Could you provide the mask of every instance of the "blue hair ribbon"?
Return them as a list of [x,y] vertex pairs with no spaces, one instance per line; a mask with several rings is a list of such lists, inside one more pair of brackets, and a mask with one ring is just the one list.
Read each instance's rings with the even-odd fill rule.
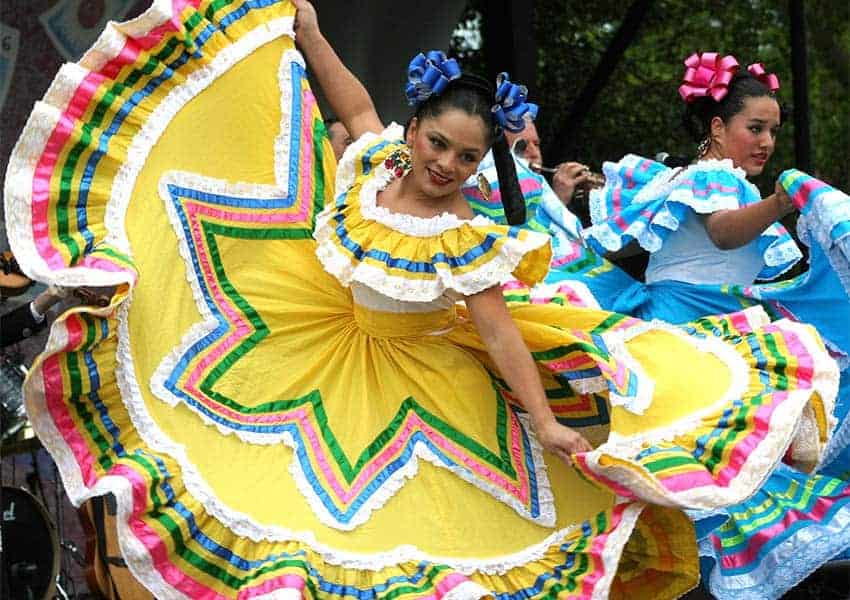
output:
[[420,53],[411,60],[408,67],[408,81],[405,92],[410,106],[416,106],[423,102],[433,94],[439,95],[451,81],[461,76],[461,70],[455,59],[448,59],[443,51],[432,50],[425,54]]
[[[461,76],[461,70],[456,60],[447,58],[444,52],[433,49],[426,54],[420,53],[411,60],[408,67],[408,81],[405,91],[410,106],[417,106],[433,95],[439,95],[445,90],[449,83]],[[492,117],[495,124],[503,129],[513,133],[517,133],[525,129],[526,119],[535,119],[538,112],[538,105],[527,101],[527,87],[510,82],[508,74],[504,72],[497,75],[495,103],[492,107]]]
[[496,83],[496,103],[492,108],[493,118],[497,125],[512,133],[520,133],[525,127],[527,118],[532,120],[536,118],[538,111],[538,105],[526,101],[528,91],[526,86],[511,83],[507,73],[503,72],[498,75]]

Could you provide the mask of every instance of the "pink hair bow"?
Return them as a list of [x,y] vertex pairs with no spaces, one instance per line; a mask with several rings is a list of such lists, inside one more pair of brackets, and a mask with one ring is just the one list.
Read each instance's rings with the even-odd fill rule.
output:
[[768,87],[771,92],[774,92],[780,88],[779,80],[776,74],[772,73],[767,73],[763,64],[759,62],[749,65],[747,69],[757,79],[766,86]]
[[694,53],[683,62],[687,67],[683,78],[684,82],[679,88],[679,93],[687,104],[699,97],[710,96],[716,101],[720,101],[728,93],[728,84],[739,68],[739,63],[731,54],[721,58],[716,52],[706,52],[702,54]]

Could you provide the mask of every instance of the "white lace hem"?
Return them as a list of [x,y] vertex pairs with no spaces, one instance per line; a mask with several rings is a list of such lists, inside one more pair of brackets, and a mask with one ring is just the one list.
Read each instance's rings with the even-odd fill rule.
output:
[[819,244],[828,258],[846,293],[850,296],[850,233],[836,239],[832,239],[832,231],[840,222],[850,222],[850,198],[838,190],[831,190],[822,194],[811,209],[798,218],[797,230],[800,240],[809,247],[813,241]]
[[[795,390],[774,410],[769,434],[747,458],[737,474],[726,488],[712,485],[702,488],[693,488],[680,492],[672,492],[662,487],[646,469],[641,476],[626,468],[604,466],[608,457],[632,460],[648,441],[668,441],[694,430],[705,418],[733,400],[741,397],[749,384],[749,366],[745,359],[723,341],[712,336],[699,339],[689,336],[675,326],[660,322],[646,323],[627,333],[632,337],[654,328],[665,329],[715,355],[732,369],[732,383],[724,396],[713,405],[690,415],[674,424],[632,436],[622,436],[612,432],[606,442],[585,456],[588,468],[606,478],[611,479],[632,490],[640,490],[640,501],[692,510],[709,511],[719,507],[744,501],[761,486],[791,445],[812,449],[814,462],[822,455],[836,420],[831,416],[838,388],[838,367],[812,334],[808,326],[782,319],[772,324],[788,329],[792,329],[820,368],[810,389]],[[826,432],[820,432],[815,422],[803,423],[815,416],[809,405],[813,393],[819,393],[825,411],[830,417]],[[745,310],[751,320],[767,322],[768,318],[763,308],[757,306]]]
[[845,417],[837,429],[833,433],[832,437],[827,445],[826,449],[820,462],[819,467],[827,466],[836,459],[841,452],[850,445],[850,417]]
[[609,596],[611,587],[624,549],[633,532],[641,512],[646,508],[645,504],[638,502],[630,502],[621,516],[621,523],[610,535],[601,553],[603,564],[604,573],[594,588],[591,600],[606,600]]
[[[663,246],[663,238],[652,230],[654,225],[675,232],[681,224],[670,209],[670,204],[675,203],[687,206],[698,214],[708,214],[722,210],[739,208],[740,204],[737,194],[712,191],[708,197],[697,199],[691,189],[678,188],[682,180],[697,173],[721,170],[729,172],[756,197],[761,197],[760,192],[746,177],[746,173],[742,169],[735,167],[730,159],[717,160],[713,159],[704,160],[677,171],[668,168],[656,174],[635,196],[632,204],[642,204],[661,198],[666,198],[663,208],[656,213],[648,223],[633,222],[621,234],[605,221],[614,215],[608,215],[605,200],[605,191],[610,188],[624,187],[624,183],[618,172],[618,167],[633,166],[644,159],[636,155],[629,154],[618,163],[607,163],[605,171],[606,183],[604,188],[590,191],[590,205],[592,226],[584,230],[584,237],[594,239],[608,251],[615,252],[622,249],[626,237],[635,239],[641,247],[649,252],[656,252]],[[780,241],[776,223],[769,226],[760,236],[776,237],[764,251],[762,258],[766,267],[784,267],[780,272],[772,273],[773,277],[777,277],[788,270],[802,258],[802,254],[792,240]]]
[[[819,567],[850,546],[850,505],[844,507],[826,523],[807,525],[762,557],[758,566],[748,573],[739,575],[724,575],[715,565],[708,579],[709,590],[719,600],[763,600],[767,598],[778,598],[802,581]],[[718,559],[710,535],[699,542],[699,554]]]
[[[168,0],[156,0],[150,8],[138,17],[124,23],[110,22],[90,50],[85,53],[79,63],[63,65],[44,97],[43,101],[37,102],[10,157],[4,189],[6,224],[10,245],[27,275],[33,279],[66,287],[93,286],[99,287],[135,283],[134,278],[125,270],[112,272],[88,267],[52,268],[37,250],[32,233],[32,184],[35,167],[66,106],[89,72],[100,68],[120,52],[128,36],[144,36],[152,29],[172,19],[172,6]],[[131,251],[124,224],[127,208],[138,176],[151,150],[170,122],[183,106],[239,61],[261,46],[285,35],[293,37],[293,17],[283,17],[268,22],[245,34],[215,56],[208,66],[193,73],[181,84],[172,89],[134,136],[127,150],[126,159],[114,177],[104,219],[106,235],[103,241],[131,256]],[[304,66],[304,60],[296,50],[284,52],[281,62],[296,62]],[[285,182],[287,175],[285,165],[276,160],[276,175]],[[281,137],[288,130],[289,122],[281,122]],[[277,159],[284,150],[279,143],[275,145]]]
[[662,321],[646,322],[643,326],[634,327],[624,332],[613,331],[601,335],[610,354],[637,376],[638,390],[631,396],[622,396],[613,389],[609,389],[609,401],[612,406],[620,406],[636,415],[643,415],[651,404],[655,389],[655,382],[645,371],[638,360],[628,351],[626,344],[628,340],[649,330],[661,328]]

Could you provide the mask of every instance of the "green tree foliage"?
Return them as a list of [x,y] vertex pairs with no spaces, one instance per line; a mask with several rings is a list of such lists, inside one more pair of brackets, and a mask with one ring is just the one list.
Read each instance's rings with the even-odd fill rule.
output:
[[[721,3],[705,0],[655,0],[638,33],[577,132],[575,158],[599,168],[604,160],[615,160],[630,152],[653,157],[659,150],[693,157],[695,145],[681,125],[683,106],[677,91],[684,69],[682,60],[694,51],[712,51],[735,55],[743,65],[763,61],[768,71],[777,73],[781,82],[780,101],[793,111],[790,39],[787,1],[734,0]],[[537,98],[541,108],[537,126],[545,143],[550,142],[565,120],[573,104],[617,30],[629,6],[629,1],[536,0],[534,20],[538,54]],[[840,0],[822,0],[806,5],[812,149],[815,174],[844,190],[850,187],[850,5]],[[790,118],[780,133],[774,157],[757,183],[766,192],[779,172],[794,165],[794,125]],[[467,26],[481,26],[475,15],[487,9],[487,1],[471,1],[465,16]],[[463,60],[479,64],[487,58],[467,44],[458,55]],[[469,38],[468,34],[455,39],[454,47]]]

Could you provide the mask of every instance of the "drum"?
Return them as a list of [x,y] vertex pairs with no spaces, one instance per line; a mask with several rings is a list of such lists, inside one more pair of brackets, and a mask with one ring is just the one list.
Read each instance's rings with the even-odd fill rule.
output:
[[25,368],[5,355],[0,355],[0,443],[5,442],[13,438],[18,431],[27,423],[27,417],[23,405],[22,385],[26,374]]
[[0,529],[2,534],[2,591],[0,597],[17,600],[41,600],[53,597],[60,564],[60,551],[57,533],[43,505],[31,494],[24,489],[2,486],[2,521]]

